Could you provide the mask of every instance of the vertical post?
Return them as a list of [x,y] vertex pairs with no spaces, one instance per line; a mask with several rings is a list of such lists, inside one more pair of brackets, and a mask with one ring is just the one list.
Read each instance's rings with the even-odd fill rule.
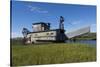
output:
[[60,17],[60,21],[59,28],[63,30],[64,30],[64,26],[63,21],[64,23],[64,19],[61,15]]

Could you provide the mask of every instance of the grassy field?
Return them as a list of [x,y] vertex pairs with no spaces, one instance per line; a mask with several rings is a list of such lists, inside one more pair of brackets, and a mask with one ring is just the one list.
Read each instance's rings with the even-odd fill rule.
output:
[[71,44],[65,43],[51,43],[49,44],[32,45],[25,45],[27,46],[19,44],[13,45],[12,43],[12,64],[13,66],[17,66],[18,64],[18,66],[23,65],[34,65],[47,64],[51,64],[66,63],[79,62],[83,62],[96,61],[96,47],[94,47],[84,44],[85,45],[76,43]]

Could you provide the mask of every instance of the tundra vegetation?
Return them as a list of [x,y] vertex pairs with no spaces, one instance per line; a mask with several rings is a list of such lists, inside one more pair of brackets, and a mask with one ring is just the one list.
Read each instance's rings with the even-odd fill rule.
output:
[[36,44],[32,45],[34,44],[23,45],[21,39],[22,41],[21,37],[20,39],[11,40],[11,41],[12,57],[11,55],[12,59],[12,66],[32,65],[36,65],[49,64],[54,64],[65,63],[69,63],[84,62],[89,62],[96,61],[96,47],[91,46],[87,44],[73,43],[52,43],[40,44]]

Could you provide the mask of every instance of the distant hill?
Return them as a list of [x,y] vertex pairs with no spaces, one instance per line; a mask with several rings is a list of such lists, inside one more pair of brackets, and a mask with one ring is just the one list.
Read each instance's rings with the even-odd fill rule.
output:
[[20,37],[15,37],[17,38],[12,38],[10,39],[10,43],[16,45],[22,44],[23,40],[22,39],[24,38]]
[[24,38],[22,37],[14,37],[16,38],[12,38],[10,39],[17,40],[22,40]]

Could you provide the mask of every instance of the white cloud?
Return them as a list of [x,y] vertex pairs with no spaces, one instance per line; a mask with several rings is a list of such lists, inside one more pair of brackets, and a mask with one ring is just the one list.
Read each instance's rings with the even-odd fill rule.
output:
[[40,8],[29,5],[28,8],[29,6],[30,11],[35,11],[40,10]]
[[48,11],[43,10],[45,11],[40,11],[40,10],[37,12],[42,13],[48,13]]
[[22,37],[22,35],[20,35],[20,34],[16,32],[12,32],[11,34],[11,38]]
[[96,27],[96,24],[93,24],[90,26],[95,27]]
[[80,20],[77,20],[70,23],[73,25],[80,24],[82,22]]
[[34,6],[29,5],[28,8],[31,9],[29,10],[33,12],[34,11],[40,13],[47,13],[49,12],[41,8]]
[[97,27],[96,24],[92,24],[91,27],[91,32],[96,32],[97,31]]

